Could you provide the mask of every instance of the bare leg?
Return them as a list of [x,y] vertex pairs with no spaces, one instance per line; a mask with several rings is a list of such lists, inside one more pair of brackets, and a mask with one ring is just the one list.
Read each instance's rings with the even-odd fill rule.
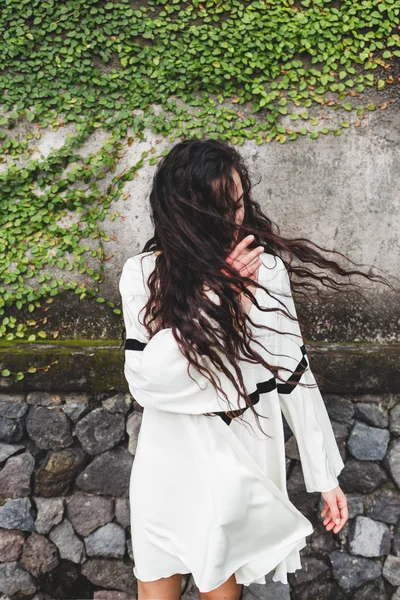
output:
[[176,574],[169,577],[158,579],[159,580],[145,582],[137,579],[138,587],[138,600],[179,600],[181,591],[182,579],[182,574]]
[[236,579],[234,574],[232,574],[227,581],[222,584],[216,588],[208,592],[202,592],[198,591],[199,600],[239,600],[242,590],[242,585],[237,583]]

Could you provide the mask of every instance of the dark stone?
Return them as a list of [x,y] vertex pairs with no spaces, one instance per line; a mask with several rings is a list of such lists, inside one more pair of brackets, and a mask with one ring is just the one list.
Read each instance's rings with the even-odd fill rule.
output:
[[380,578],[374,581],[374,582],[367,584],[360,589],[356,591],[352,597],[352,600],[387,600],[388,597],[385,588],[383,580]]
[[25,401],[24,396],[20,394],[7,396],[0,393],[0,416],[9,418],[14,419],[20,418],[24,416],[28,409],[28,407]]
[[337,396],[336,395],[324,394],[323,396],[328,413],[331,419],[340,423],[343,423],[347,425],[351,425],[355,412],[355,410],[352,402],[349,398]]
[[399,402],[391,409],[390,414],[390,431],[398,435],[400,434],[400,402]]
[[108,589],[112,589],[130,593],[135,593],[136,583],[132,569],[132,564],[126,564],[120,560],[114,559],[90,559],[82,565],[82,573],[89,581],[98,586]]
[[400,516],[400,492],[396,490],[388,488],[385,488],[378,491],[377,495],[370,499],[366,508],[366,515],[376,520],[379,520],[391,524],[396,524]]
[[76,534],[71,523],[68,519],[64,519],[61,523],[55,526],[51,531],[49,535],[50,539],[57,547],[61,558],[76,563],[82,563],[86,559],[84,545],[81,539]]
[[329,552],[333,550],[335,546],[335,541],[333,535],[332,530],[328,532],[322,524],[319,524],[314,527],[314,531],[311,536],[307,541],[312,544],[312,548],[318,551]]
[[68,517],[77,533],[83,537],[87,536],[99,527],[111,522],[114,516],[113,499],[100,496],[88,495],[81,493],[77,493],[69,498],[66,505]]
[[35,464],[35,460],[29,452],[25,452],[16,456],[12,456],[8,459],[0,473],[0,496],[8,498],[15,498],[27,496],[30,494],[30,480]]
[[382,574],[388,580],[391,585],[398,587],[400,586],[400,557],[389,555],[384,562]]
[[90,406],[89,395],[84,393],[70,393],[65,398],[65,403],[62,407],[64,411],[67,415],[74,423],[76,422],[87,413],[89,412]]
[[35,523],[37,532],[43,534],[49,533],[51,529],[62,521],[64,509],[64,498],[44,498],[35,496],[33,499],[37,508],[37,517]]
[[305,555],[301,557],[302,568],[295,571],[293,575],[296,585],[300,585],[314,580],[323,573],[326,573],[329,568],[323,561],[314,557]]
[[392,543],[393,551],[394,555],[399,556],[400,556],[400,517],[399,519],[393,533],[393,539]]
[[31,503],[28,497],[12,499],[0,506],[0,528],[29,531],[35,531],[35,527]]
[[125,553],[125,544],[126,540],[125,531],[123,527],[117,523],[113,522],[100,527],[84,539],[87,556],[109,558],[123,558]]
[[296,461],[291,471],[287,481],[287,487],[288,493],[294,494],[303,493],[306,489],[300,461]]
[[134,596],[123,592],[110,590],[101,590],[94,592],[93,600],[136,600],[138,599]]
[[[340,589],[336,583],[332,581],[325,581],[319,579],[309,582],[303,585],[298,588],[294,588],[290,596],[293,600],[345,600],[345,594]],[[271,595],[266,597],[266,600],[275,600],[274,596]],[[256,600],[257,596],[251,596],[248,600]]]
[[103,453],[96,457],[76,479],[76,483],[80,488],[89,493],[98,494],[108,496],[123,496],[128,497],[129,493],[129,482],[131,470],[133,462],[133,456],[123,448],[117,447]]
[[333,576],[343,590],[347,592],[359,586],[363,583],[377,579],[382,574],[382,565],[379,559],[373,559],[353,556],[339,550],[335,550],[328,555],[331,561]]
[[356,421],[351,431],[347,442],[347,446],[352,455],[359,460],[379,460],[383,459],[386,453],[390,438],[390,434],[388,430],[370,426],[360,421]]
[[27,437],[27,439],[25,443],[26,444],[26,448],[35,459],[36,464],[37,464],[42,460],[43,460],[46,455],[46,450],[42,448],[39,448],[31,438]]
[[4,462],[6,460],[11,456],[12,456],[17,453],[21,450],[25,448],[24,444],[15,444],[15,445],[4,443],[0,443],[0,463]]
[[372,403],[363,403],[361,402],[354,405],[356,418],[358,418],[364,421],[369,425],[380,428],[388,428],[389,424],[389,416],[388,409],[380,404]]
[[132,396],[128,393],[119,393],[102,401],[103,408],[112,413],[122,413],[126,416],[131,409],[132,405]]
[[348,506],[349,518],[350,520],[356,516],[364,513],[364,509],[363,496],[362,494],[346,494]]
[[73,439],[71,431],[71,423],[67,416],[61,408],[57,407],[52,408],[44,407],[36,407],[32,406],[30,408],[26,423],[26,429],[28,434],[35,442],[39,448],[57,450],[73,445]]
[[0,416],[0,441],[9,443],[18,442],[22,440],[24,436],[24,427],[25,417],[17,419],[9,419],[9,418]]
[[300,457],[297,442],[295,436],[292,436],[286,441],[285,446],[285,455],[291,459],[300,460]]
[[113,414],[101,408],[94,410],[80,420],[75,427],[75,433],[84,449],[91,455],[99,454],[114,447],[125,438],[125,420],[123,415],[119,414]]
[[347,441],[349,433],[350,426],[348,425],[331,420],[331,423],[334,434],[340,454],[345,463],[347,455],[346,453]]
[[15,598],[18,593],[20,598],[33,593],[36,591],[36,586],[32,577],[31,574],[24,570],[22,566],[17,562],[8,562],[4,563],[0,563],[0,590],[7,596],[11,596]]
[[122,526],[126,528],[126,527],[130,526],[130,508],[129,499],[125,498],[116,498],[115,503],[115,515],[116,519]]
[[86,578],[80,574],[80,566],[75,564],[68,560],[62,560],[57,568],[43,575],[40,580],[42,590],[50,595],[52,599],[62,600],[63,599],[70,600],[74,598],[79,600],[93,598],[94,587]]
[[23,548],[21,563],[26,570],[36,577],[41,575],[56,568],[59,563],[58,552],[57,547],[49,540],[45,537],[34,532],[33,532],[26,541]]
[[319,493],[308,493],[305,489],[304,480],[300,462],[297,461],[293,468],[287,482],[287,489],[289,497],[292,502],[299,511],[310,520],[313,524],[317,521],[316,510],[317,505],[320,495]]
[[0,562],[10,562],[18,560],[22,551],[22,548],[24,543],[25,537],[22,531],[17,530],[5,529],[0,529]]
[[377,463],[370,461],[359,461],[351,457],[346,460],[345,466],[340,475],[340,484],[345,493],[350,493],[352,492],[366,494],[373,492],[376,488],[380,487],[389,482],[389,479],[384,469]]
[[384,465],[388,470],[398,488],[400,488],[400,438],[396,439],[393,439],[390,444],[388,453],[387,454],[383,461]]
[[356,555],[360,555],[366,557],[376,557],[389,554],[390,550],[390,529],[386,524],[369,518],[364,516],[357,516],[351,523],[349,530],[349,549],[351,554]]
[[53,406],[57,406],[61,405],[62,401],[61,395],[59,394],[42,391],[33,391],[27,394],[26,402],[31,405],[38,406],[46,407]]
[[69,492],[72,485],[77,474],[88,462],[88,457],[82,448],[70,448],[57,451],[49,451],[41,465],[34,474],[34,495],[48,497],[65,495]]

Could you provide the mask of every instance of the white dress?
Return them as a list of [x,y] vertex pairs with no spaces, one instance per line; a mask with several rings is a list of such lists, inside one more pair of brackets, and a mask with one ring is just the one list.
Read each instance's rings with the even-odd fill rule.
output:
[[[269,438],[260,431],[250,408],[242,416],[250,425],[239,424],[237,419],[203,414],[230,410],[223,397],[207,379],[191,368],[192,381],[187,372],[188,362],[180,351],[170,328],[162,329],[150,339],[138,317],[148,298],[147,279],[154,267],[156,255],[151,251],[128,258],[124,265],[119,283],[126,334],[124,373],[132,396],[144,409],[131,474],[129,491],[134,576],[143,581],[151,581],[178,573],[191,573],[199,591],[207,592],[221,585],[234,573],[238,584],[265,583],[265,576],[273,570],[273,580],[287,584],[287,573],[301,568],[299,550],[306,545],[305,537],[313,532],[313,525],[289,500],[286,487],[286,469],[282,412],[296,437],[307,492],[329,491],[338,485],[337,476],[344,466],[319,387],[290,386],[278,381],[263,365],[243,362],[243,375],[247,392],[251,393],[257,412],[268,417],[259,419]],[[298,324],[278,312],[262,312],[253,304],[250,317],[286,334],[282,335],[252,327],[253,334],[264,346],[255,348],[271,366],[278,364],[289,369],[280,371],[284,378],[315,384]],[[279,257],[264,253],[258,279],[283,302],[290,313],[297,317],[287,270]],[[238,395],[233,385],[221,371],[217,373],[233,407],[238,407]],[[259,288],[256,297],[261,306],[283,306]],[[247,407],[242,397],[238,408]]]

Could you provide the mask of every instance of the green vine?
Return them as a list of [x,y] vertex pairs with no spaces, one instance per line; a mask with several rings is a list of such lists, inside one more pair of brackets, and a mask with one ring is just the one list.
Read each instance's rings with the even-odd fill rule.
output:
[[[395,0],[329,1],[320,0],[220,1],[211,0],[184,2],[180,0],[119,1],[71,0],[61,4],[50,0],[5,0],[0,21],[0,104],[3,110],[0,119],[0,235],[0,339],[32,342],[47,338],[46,319],[34,319],[36,310],[66,290],[105,304],[117,315],[120,309],[100,295],[99,286],[104,280],[105,243],[110,240],[100,225],[102,221],[122,216],[109,211],[114,201],[124,197],[125,182],[132,180],[147,158],[150,164],[157,163],[156,147],[144,153],[136,164],[119,174],[118,163],[135,140],[144,140],[146,128],[172,142],[178,137],[217,137],[241,146],[248,139],[256,144],[292,141],[303,135],[315,140],[321,134],[340,135],[344,127],[359,126],[368,112],[377,109],[374,98],[383,94],[379,109],[387,109],[395,99],[390,97],[390,86],[399,80],[390,72],[400,53],[400,37],[397,33],[400,9]],[[63,145],[43,156],[38,145],[46,128],[59,132]],[[109,134],[102,147],[94,153],[81,155],[79,149],[99,127]],[[75,273],[90,278],[91,285],[73,278]],[[11,370],[4,368],[1,375],[10,376]]]

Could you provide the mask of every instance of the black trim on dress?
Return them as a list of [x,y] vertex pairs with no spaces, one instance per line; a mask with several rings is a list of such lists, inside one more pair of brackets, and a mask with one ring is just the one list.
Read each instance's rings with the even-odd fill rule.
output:
[[[297,365],[296,369],[285,383],[277,383],[276,378],[274,377],[256,384],[256,390],[249,394],[253,406],[260,401],[260,394],[267,393],[275,389],[281,394],[290,394],[296,386],[302,375],[307,368],[308,364],[306,355],[307,353],[304,343],[300,348],[302,352],[303,356],[302,360]],[[232,419],[243,414],[249,407],[248,405],[241,409],[230,411],[222,411],[210,413],[205,413],[206,416],[219,416],[228,425],[231,423]],[[127,338],[125,342],[125,350],[137,350],[142,351],[147,344],[133,338]]]

